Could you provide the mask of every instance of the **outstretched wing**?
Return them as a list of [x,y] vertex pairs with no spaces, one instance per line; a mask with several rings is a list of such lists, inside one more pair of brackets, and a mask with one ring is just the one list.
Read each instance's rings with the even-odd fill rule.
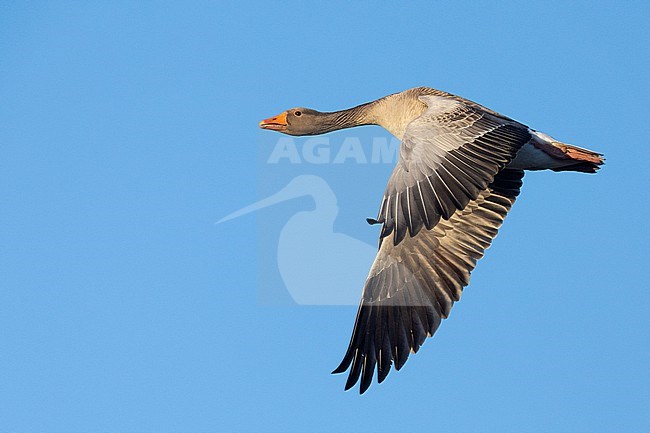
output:
[[441,218],[447,220],[458,210],[464,209],[471,200],[475,200],[494,178],[514,157],[519,149],[530,140],[531,136],[527,127],[515,121],[484,110],[479,106],[440,96],[421,96],[420,100],[427,104],[427,110],[407,126],[400,148],[399,160],[388,182],[377,219],[371,222],[383,223],[381,234],[382,239],[394,232],[393,245],[398,245],[406,236],[407,230],[412,238],[424,227],[431,230]]
[[441,220],[433,229],[420,232],[417,236],[404,238],[397,246],[392,242],[382,242],[379,250],[366,281],[350,344],[342,362],[333,373],[341,373],[351,368],[345,390],[352,387],[361,377],[360,393],[364,392],[370,386],[376,366],[378,382],[383,382],[394,362],[397,371],[404,365],[411,351],[415,353],[427,337],[434,334],[443,319],[448,316],[454,302],[459,300],[462,290],[469,282],[470,273],[491,243],[520,190],[524,171],[507,169],[498,173],[490,184],[445,221]]

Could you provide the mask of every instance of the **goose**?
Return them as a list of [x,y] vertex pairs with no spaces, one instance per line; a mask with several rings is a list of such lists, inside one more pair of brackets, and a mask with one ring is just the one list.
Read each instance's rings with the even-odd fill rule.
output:
[[603,154],[564,143],[470,100],[430,87],[417,87],[348,109],[332,112],[322,112],[302,107],[290,109],[260,122],[259,128],[296,136],[315,135],[363,125],[379,125],[401,141],[398,160],[386,186],[377,217],[368,219],[369,224],[381,224],[377,254],[366,279],[348,348],[340,364],[332,373],[349,373],[345,386],[346,391],[360,381],[359,391],[362,395],[370,387],[375,370],[378,384],[384,381],[393,365],[399,371],[412,353],[416,353],[427,337],[432,337],[443,320],[447,318],[454,303],[459,301],[463,288],[469,284],[470,274],[491,243],[520,192],[525,170],[544,170],[595,173],[604,162]]

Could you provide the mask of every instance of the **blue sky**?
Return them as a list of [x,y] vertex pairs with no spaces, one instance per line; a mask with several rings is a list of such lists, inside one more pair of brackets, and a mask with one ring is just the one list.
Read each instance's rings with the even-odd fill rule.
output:
[[[650,67],[647,2],[475,2],[412,2],[406,6],[335,3],[320,4],[215,2],[17,2],[0,5],[0,391],[0,432],[348,431],[541,432],[554,431],[633,432],[650,431],[650,301],[648,273],[648,161],[647,127]],[[315,207],[309,197],[296,198],[217,225],[218,219],[281,189],[297,174],[324,177],[337,197],[339,210],[333,229],[340,234],[373,245],[377,234],[363,219],[376,214],[390,164],[267,164],[269,152],[281,136],[257,129],[258,121],[295,105],[325,110],[341,109],[422,84],[466,96],[562,140],[606,153],[607,164],[598,175],[540,172],[527,174],[521,197],[449,318],[403,369],[360,397],[356,390],[343,393],[344,377],[329,375],[346,350],[356,306],[298,305],[283,283],[276,255],[283,226],[295,213]],[[332,152],[351,136],[367,149],[374,138],[389,136],[376,126],[329,135]],[[330,273],[364,277],[368,269],[346,266]],[[362,287],[349,287],[357,298]]]

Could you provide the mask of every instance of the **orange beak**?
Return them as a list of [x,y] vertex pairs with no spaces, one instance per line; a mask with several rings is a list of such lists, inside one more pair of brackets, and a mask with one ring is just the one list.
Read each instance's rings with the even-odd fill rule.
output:
[[276,131],[281,131],[285,130],[288,125],[287,122],[287,113],[286,111],[278,115],[264,120],[259,123],[259,127],[263,129],[275,130]]

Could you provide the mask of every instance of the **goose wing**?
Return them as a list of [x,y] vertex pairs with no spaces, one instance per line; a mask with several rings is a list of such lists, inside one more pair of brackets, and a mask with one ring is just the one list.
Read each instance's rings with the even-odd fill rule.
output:
[[493,180],[494,176],[512,160],[520,148],[532,138],[527,127],[513,120],[484,109],[480,106],[446,97],[429,95],[418,98],[427,105],[426,111],[407,126],[400,148],[399,160],[388,182],[377,219],[369,222],[382,224],[381,239],[393,233],[393,245],[398,245],[406,236],[407,230],[412,238],[424,227],[428,229],[435,227],[441,217],[447,221],[456,211],[464,209],[471,200],[475,200]]
[[383,382],[394,362],[397,371],[404,365],[411,351],[415,354],[427,336],[434,334],[443,318],[447,318],[454,302],[459,300],[462,290],[469,282],[470,273],[491,243],[520,190],[524,171],[506,169],[498,173],[489,184],[472,198],[466,199],[463,207],[449,216],[449,220],[441,220],[430,230],[421,231],[417,236],[404,238],[397,246],[392,242],[382,242],[365,284],[350,343],[343,360],[334,373],[341,373],[350,368],[346,391],[361,379],[360,392],[364,392],[370,385],[375,368],[378,382]]

